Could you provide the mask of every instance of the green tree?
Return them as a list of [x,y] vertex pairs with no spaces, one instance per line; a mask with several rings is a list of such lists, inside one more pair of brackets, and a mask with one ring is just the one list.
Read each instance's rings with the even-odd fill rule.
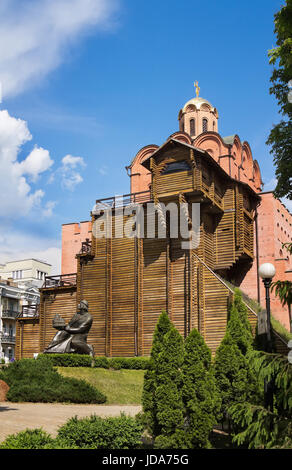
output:
[[279,12],[275,13],[275,31],[277,47],[269,51],[270,63],[275,66],[270,79],[272,86],[270,89],[270,93],[275,95],[282,114],[284,118],[281,122],[273,127],[266,143],[271,146],[271,152],[276,168],[277,185],[274,193],[276,197],[286,197],[292,200],[292,161],[291,157],[292,153],[292,100],[288,100],[288,83],[292,78],[292,0],[286,0],[286,2]]
[[170,330],[164,336],[162,342],[162,346],[155,369],[156,387],[155,399],[156,411],[155,448],[179,448],[181,444],[184,425],[184,410],[182,398],[182,368],[184,356],[183,341],[182,337],[176,329],[172,326]]
[[209,436],[216,422],[221,403],[220,398],[211,364],[211,352],[204,340],[198,331],[195,328],[186,339],[185,344],[184,362],[182,367],[183,383],[183,398],[185,409],[187,426],[185,432],[185,436],[187,448],[206,448],[210,447]]
[[239,289],[235,293],[234,300],[229,309],[229,317],[225,335],[216,353],[214,365],[216,381],[222,400],[220,417],[225,419],[228,415],[228,409],[232,404],[249,400],[251,396],[258,396],[258,384],[254,373],[249,364],[247,357],[248,352],[252,349],[253,338],[249,322],[247,316],[247,310],[242,300]]
[[157,432],[158,425],[156,415],[157,415],[156,400],[156,388],[157,390],[156,372],[160,353],[162,348],[164,335],[169,332],[172,326],[172,324],[167,314],[164,310],[158,320],[154,333],[149,365],[144,377],[144,382],[142,395],[143,417],[143,423],[151,435],[157,435],[158,431]]
[[234,436],[233,441],[240,445],[246,445],[250,448],[292,448],[292,364],[288,362],[287,357],[277,354],[265,353],[258,351],[249,352],[249,359],[258,377],[260,382],[269,381],[274,377],[274,404],[273,411],[266,409],[263,405],[263,403],[255,404],[251,401],[232,405],[228,410],[234,423],[238,426],[238,431]]

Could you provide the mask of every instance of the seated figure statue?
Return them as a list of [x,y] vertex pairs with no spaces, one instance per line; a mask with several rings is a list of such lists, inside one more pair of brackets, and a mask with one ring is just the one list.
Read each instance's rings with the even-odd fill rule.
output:
[[93,320],[88,310],[88,302],[85,300],[81,300],[77,308],[77,312],[66,326],[66,322],[59,316],[57,314],[53,321],[53,327],[59,330],[49,345],[44,351],[44,353],[67,353],[88,354],[93,357],[94,355],[93,347],[87,344],[87,339],[88,333],[92,325]]

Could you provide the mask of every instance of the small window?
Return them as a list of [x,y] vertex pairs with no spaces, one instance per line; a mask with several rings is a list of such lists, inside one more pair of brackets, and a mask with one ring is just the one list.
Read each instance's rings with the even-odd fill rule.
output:
[[209,131],[208,130],[208,120],[205,118],[203,118],[202,123],[203,132]]
[[191,135],[195,135],[195,119],[191,119],[190,122],[190,133]]
[[173,172],[187,171],[192,170],[187,162],[188,161],[181,161],[177,162],[173,162],[166,164],[166,165],[162,171],[161,174],[165,175],[166,174],[175,173]]

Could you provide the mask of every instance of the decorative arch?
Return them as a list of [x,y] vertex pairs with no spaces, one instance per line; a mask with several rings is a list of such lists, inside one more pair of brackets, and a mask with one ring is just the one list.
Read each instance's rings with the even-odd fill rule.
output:
[[167,140],[174,139],[181,141],[190,145],[192,144],[192,140],[190,136],[186,133],[182,131],[178,131],[180,132],[176,132],[172,134],[171,134]]
[[240,167],[242,162],[242,145],[240,139],[238,135],[235,135],[231,149],[231,153],[236,162],[237,166]]
[[258,160],[253,160],[253,176],[254,182],[256,189],[261,190],[262,184],[261,174],[259,165],[257,161]]
[[248,142],[244,141],[242,145],[242,166],[245,170],[249,178],[253,179],[253,159],[251,150],[249,145]]
[[210,131],[200,135],[194,139],[193,144],[194,146],[202,149],[207,151],[217,162],[221,155],[228,153],[228,148],[224,143],[220,135],[215,132]]
[[197,111],[197,109],[195,105],[191,104],[187,106],[185,110],[185,113],[193,112]]
[[134,165],[140,164],[154,152],[159,146],[155,144],[150,144],[140,149],[132,161],[130,166],[132,167]]
[[201,111],[211,112],[211,108],[207,103],[203,103],[200,108],[200,112]]

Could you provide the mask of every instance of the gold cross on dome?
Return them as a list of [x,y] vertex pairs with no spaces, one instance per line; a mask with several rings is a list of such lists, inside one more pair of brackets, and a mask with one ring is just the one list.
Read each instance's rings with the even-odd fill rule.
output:
[[194,82],[194,86],[196,89],[196,96],[199,97],[200,86],[199,88],[198,83],[198,81],[196,81]]

